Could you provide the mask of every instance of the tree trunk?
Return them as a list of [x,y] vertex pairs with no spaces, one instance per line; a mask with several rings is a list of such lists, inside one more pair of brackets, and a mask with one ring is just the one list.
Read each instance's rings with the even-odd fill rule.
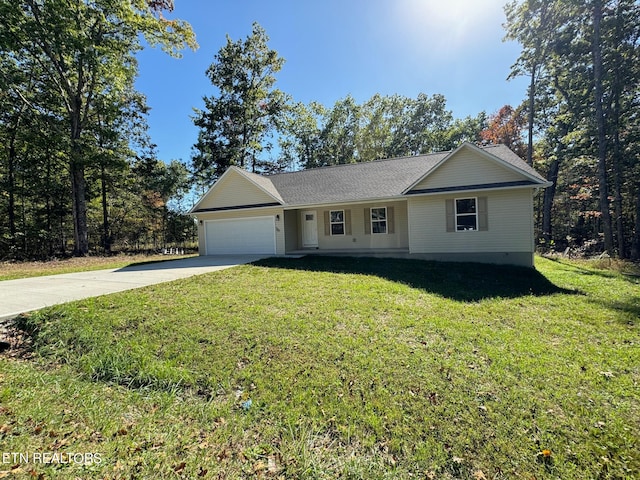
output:
[[536,67],[535,62],[532,66],[531,75],[531,79],[529,88],[528,127],[528,134],[527,157],[527,163],[531,166],[533,166],[533,133],[534,125],[535,91],[535,83]]
[[553,204],[556,191],[556,185],[558,176],[560,160],[556,157],[551,164],[546,178],[553,184],[544,190],[543,212],[542,229],[542,233],[545,245],[549,249],[553,239],[552,232],[552,216]]
[[7,188],[8,198],[8,216],[10,239],[10,245],[15,248],[17,231],[16,222],[16,211],[15,194],[17,189],[16,184],[16,173],[17,159],[16,144],[17,136],[20,126],[25,105],[21,105],[16,117],[15,124],[10,131],[8,154]]
[[[46,220],[48,239],[47,238],[48,247],[48,256],[53,258],[54,250],[54,238],[52,212],[52,196],[49,189],[46,189]],[[51,155],[48,147],[46,153],[46,180],[48,185],[52,185],[51,174],[52,167],[51,162]]]
[[598,166],[599,200],[604,237],[604,249],[608,254],[613,255],[613,237],[612,224],[610,212],[608,187],[607,178],[607,166],[606,157],[607,151],[605,119],[603,109],[603,63],[602,59],[600,26],[603,15],[602,10],[602,4],[601,0],[595,0],[593,8],[593,23],[594,28],[592,50],[593,57],[594,93],[595,112],[597,129],[598,145]]
[[86,189],[86,181],[84,167],[84,160],[82,157],[82,149],[80,144],[81,130],[80,122],[81,114],[81,100],[77,98],[75,107],[71,113],[71,133],[70,168],[72,191],[72,208],[74,227],[74,255],[79,256],[83,256],[87,255],[89,250],[88,241],[88,227],[87,212]]
[[21,213],[21,232],[22,244],[21,248],[23,257],[28,257],[28,246],[27,241],[29,237],[27,229],[26,210],[26,196],[25,192],[27,191],[25,183],[26,181],[24,174],[22,178],[20,193]]
[[10,238],[10,245],[15,247],[17,230],[16,227],[15,199],[15,190],[16,192],[15,177],[16,154],[15,145],[15,140],[17,128],[12,133],[9,145],[8,160],[8,168],[7,177],[8,183],[7,188],[8,192],[8,215]]
[[633,237],[632,240],[630,256],[631,260],[636,261],[640,260],[640,182],[635,183],[635,217]]
[[620,145],[619,131],[617,128],[614,135],[613,161],[614,167],[613,171],[614,175],[614,202],[615,222],[617,237],[617,250],[619,258],[626,258],[627,254],[625,245],[623,203],[622,186],[623,182],[622,165],[622,157]]
[[103,225],[103,246],[105,253],[111,253],[111,237],[110,233],[108,211],[107,196],[106,173],[106,169],[103,163],[101,166],[101,185],[102,203]]
[[[628,254],[625,242],[625,226],[623,208],[623,186],[624,182],[623,177],[623,147],[620,137],[622,110],[621,101],[623,66],[624,61],[621,55],[616,52],[614,59],[613,77],[612,88],[613,92],[612,99],[612,105],[608,110],[608,116],[612,117],[613,135],[613,150],[612,154],[613,164],[614,186],[614,202],[615,224],[617,247],[617,251],[620,258],[627,258]],[[616,11],[616,38],[622,44],[624,18],[621,11]]]
[[74,255],[79,256],[84,256],[88,254],[88,233],[87,212],[86,191],[86,181],[84,171],[84,167],[75,162],[71,166],[72,196],[72,206],[74,226]]

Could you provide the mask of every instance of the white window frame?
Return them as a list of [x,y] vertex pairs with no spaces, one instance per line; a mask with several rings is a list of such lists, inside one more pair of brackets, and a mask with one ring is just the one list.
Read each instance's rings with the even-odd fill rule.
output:
[[[331,236],[344,236],[346,233],[346,223],[345,212],[344,208],[339,210],[329,210],[329,224],[330,222],[329,231]],[[334,222],[332,214],[335,212],[342,212],[342,221]],[[333,229],[333,225],[342,225],[342,233],[334,233]]]
[[[388,220],[389,222],[388,215],[388,210],[386,206],[382,207],[372,207],[370,210],[370,217],[371,231],[372,235],[384,235],[388,234],[389,229]],[[384,209],[384,220],[374,220],[373,215],[374,210],[379,210]],[[384,221],[385,228],[385,232],[374,232],[374,223],[380,223]]]
[[[454,210],[455,232],[472,232],[479,231],[478,205],[478,197],[462,197],[460,198],[454,198]],[[475,213],[458,213],[458,206],[457,202],[460,200],[473,200],[475,205]],[[458,217],[461,216],[467,217],[474,216],[475,218],[475,228],[469,229],[458,229]]]

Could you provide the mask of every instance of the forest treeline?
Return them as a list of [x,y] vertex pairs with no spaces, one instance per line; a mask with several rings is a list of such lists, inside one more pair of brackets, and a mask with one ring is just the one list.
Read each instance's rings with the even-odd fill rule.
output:
[[538,195],[535,221],[539,249],[611,254],[637,260],[640,256],[640,132],[638,115],[640,66],[640,9],[638,1],[519,1],[506,5],[506,38],[520,42],[523,51],[512,67],[511,76],[528,76],[531,85],[521,105],[505,106],[496,112],[456,119],[441,95],[375,95],[361,104],[348,94],[329,107],[316,102],[302,103],[276,88],[277,75],[285,61],[268,44],[268,35],[256,22],[247,38],[235,40],[228,37],[206,72],[214,93],[204,97],[204,105],[193,117],[199,133],[190,162],[160,160],[147,133],[145,96],[132,87],[137,71],[134,56],[144,41],[177,56],[183,48],[196,48],[194,33],[186,22],[165,20],[161,11],[173,8],[171,1],[119,0],[71,3],[60,0],[0,1],[0,56],[0,258],[26,258],[182,245],[194,240],[195,224],[184,212],[195,192],[203,192],[232,164],[261,174],[450,150],[464,141],[506,144],[555,184]]
[[92,251],[109,252],[113,249],[157,248],[164,243],[184,241],[193,229],[193,223],[167,206],[169,199],[185,194],[190,180],[187,167],[179,161],[160,162],[147,135],[145,97],[134,89],[137,66],[135,55],[145,42],[175,56],[186,47],[196,48],[195,36],[187,22],[165,20],[162,11],[173,7],[171,0],[115,0],[94,2],[54,0],[1,0],[0,5],[0,189],[0,258],[39,258],[68,254],[85,255]]
[[511,76],[524,76],[530,78],[528,94],[522,105],[527,117],[528,158],[554,185],[544,191],[538,210],[540,246],[546,249],[571,247],[588,253],[604,251],[612,255],[638,260],[640,255],[640,3],[636,0],[592,0],[581,2],[566,0],[533,1],[512,1],[506,7],[506,38],[520,42],[522,50],[511,70]]

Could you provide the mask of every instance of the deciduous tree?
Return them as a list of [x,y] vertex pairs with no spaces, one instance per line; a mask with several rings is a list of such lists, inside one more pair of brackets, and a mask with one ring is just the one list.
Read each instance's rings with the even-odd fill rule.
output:
[[507,146],[516,153],[524,158],[526,154],[526,148],[524,144],[522,135],[526,121],[522,111],[515,109],[509,105],[505,105],[495,113],[489,116],[487,127],[479,134],[484,141],[494,144],[503,144]]
[[[631,180],[637,170],[638,156],[637,136],[633,132],[638,130],[638,97],[640,46],[640,3],[636,0],[592,0],[585,2],[562,0],[547,1],[525,0],[509,4],[507,8],[507,38],[521,42],[522,52],[512,70],[511,76],[535,73],[535,88],[530,88],[528,100],[530,139],[533,125],[537,126],[542,155],[555,160],[549,163],[549,180],[557,180],[558,173],[587,157],[594,160],[598,206],[591,217],[598,227],[604,251],[624,257],[636,240],[637,230],[633,228],[637,190]],[[545,236],[551,237],[551,194],[571,187],[560,183],[545,192],[544,212]]]
[[72,196],[75,254],[85,255],[89,250],[87,216],[87,182],[86,178],[88,141],[85,137],[98,99],[132,84],[137,69],[133,54],[142,48],[143,37],[152,47],[158,45],[173,56],[186,46],[195,47],[195,38],[188,24],[179,20],[166,20],[157,11],[173,3],[164,1],[124,0],[69,1],[63,0],[21,0],[13,2],[4,1],[0,3],[0,49],[18,58],[27,57],[42,68],[43,74],[39,80],[50,96],[37,108],[54,112],[61,111],[67,124],[69,143],[65,154],[69,172]]

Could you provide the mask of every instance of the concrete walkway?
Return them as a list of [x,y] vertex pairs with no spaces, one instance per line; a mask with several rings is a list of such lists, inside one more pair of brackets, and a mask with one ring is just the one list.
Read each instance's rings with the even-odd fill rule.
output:
[[224,269],[252,262],[265,257],[256,255],[228,255],[226,256],[201,256],[178,260],[159,262],[122,268],[46,276],[4,281],[0,281],[0,321],[15,317],[21,313],[40,309],[44,307],[97,296],[133,289]]

